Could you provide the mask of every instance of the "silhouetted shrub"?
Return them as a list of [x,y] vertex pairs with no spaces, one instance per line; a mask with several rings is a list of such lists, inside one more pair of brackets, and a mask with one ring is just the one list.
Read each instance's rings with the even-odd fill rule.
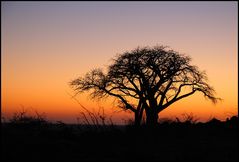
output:
[[238,127],[238,116],[233,116],[229,119],[227,118],[226,122],[226,126],[230,128],[237,129]]
[[221,125],[221,121],[215,118],[212,119],[206,124],[210,125],[217,126]]
[[50,124],[49,120],[48,122],[44,114],[40,114],[36,111],[35,110],[35,115],[29,115],[25,109],[22,109],[22,111],[14,113],[12,117],[9,120],[9,124],[16,127],[29,129],[30,128],[42,128],[48,126],[46,125]]
[[194,115],[192,113],[188,114],[189,113],[186,113],[182,114],[183,118],[182,122],[179,118],[176,118],[176,121],[179,123],[183,123],[188,125],[192,124],[196,124],[198,122],[199,118],[198,118]]

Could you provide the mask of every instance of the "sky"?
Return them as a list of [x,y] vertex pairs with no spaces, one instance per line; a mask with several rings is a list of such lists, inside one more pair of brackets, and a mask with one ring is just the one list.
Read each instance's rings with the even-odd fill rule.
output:
[[[111,59],[116,55],[133,49],[139,46],[145,46],[166,45],[175,50],[190,56],[193,64],[206,71],[209,79],[209,84],[215,88],[217,96],[224,99],[215,105],[206,99],[199,93],[179,101],[158,114],[160,119],[180,117],[185,113],[191,113],[201,121],[206,121],[214,117],[223,120],[230,116],[238,114],[238,43],[238,3],[233,1],[227,2],[218,2],[1,2],[1,111],[3,116],[9,117],[15,112],[20,111],[23,107],[31,111],[44,112],[51,121],[60,120],[67,123],[74,123],[82,110],[81,106],[71,97],[74,93],[69,86],[69,82],[94,68],[105,68],[112,63]],[[123,112],[109,99],[98,101],[91,100],[86,93],[76,97],[79,102],[90,110],[98,111],[99,107],[103,107],[108,116],[112,116],[115,123],[123,123],[127,119],[133,118],[133,113]]]

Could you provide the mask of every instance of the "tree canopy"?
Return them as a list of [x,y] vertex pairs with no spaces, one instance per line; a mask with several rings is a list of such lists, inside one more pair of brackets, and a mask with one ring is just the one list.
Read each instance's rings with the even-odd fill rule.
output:
[[190,64],[191,60],[190,57],[179,53],[165,46],[156,46],[154,47],[139,47],[129,52],[124,52],[123,54],[117,55],[112,64],[108,68],[105,74],[102,69],[94,69],[88,73],[84,77],[80,77],[70,82],[70,84],[77,94],[86,91],[90,91],[92,98],[102,98],[110,96],[116,98],[119,102],[119,106],[124,109],[129,110],[135,113],[135,123],[140,124],[144,110],[146,114],[146,123],[150,125],[156,125],[158,118],[158,113],[160,112],[174,103],[195,93],[195,92],[199,92],[214,103],[216,103],[219,98],[215,98],[215,89],[207,83],[208,81],[205,71],[200,71],[198,67]]

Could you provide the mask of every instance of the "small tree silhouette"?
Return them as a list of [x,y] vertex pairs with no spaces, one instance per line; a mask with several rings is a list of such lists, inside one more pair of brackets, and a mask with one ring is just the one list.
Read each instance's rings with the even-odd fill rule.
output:
[[126,52],[117,56],[113,61],[113,64],[108,67],[107,73],[105,73],[100,69],[94,69],[83,77],[81,77],[70,82],[71,87],[76,91],[76,95],[85,91],[91,91],[91,97],[99,99],[110,96],[115,97],[119,102],[120,107],[126,110],[131,110],[135,115],[135,124],[138,125],[141,123],[143,113],[145,110],[146,118],[146,124],[152,126],[157,124],[159,112],[167,108],[174,103],[195,93],[195,92],[199,92],[203,93],[205,97],[209,99],[215,104],[219,98],[216,98],[214,89],[207,83],[207,77],[204,71],[200,72],[197,66],[190,65],[191,58],[172,50],[165,46],[156,46],[151,48],[147,47],[142,48],[138,47],[130,52]]

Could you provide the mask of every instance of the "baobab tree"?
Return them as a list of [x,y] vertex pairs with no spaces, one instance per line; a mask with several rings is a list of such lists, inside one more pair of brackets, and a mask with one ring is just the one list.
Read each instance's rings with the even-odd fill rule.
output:
[[99,99],[111,96],[117,99],[121,108],[134,112],[135,120],[135,124],[138,125],[141,123],[143,111],[146,115],[146,124],[152,126],[156,125],[158,120],[158,114],[165,109],[174,103],[182,99],[199,92],[214,103],[220,98],[216,98],[214,89],[207,83],[207,76],[205,72],[199,70],[197,66],[190,65],[191,57],[179,53],[164,46],[156,46],[154,47],[145,47],[141,48],[139,47],[129,52],[124,52],[123,54],[117,55],[112,64],[108,68],[105,74],[102,69],[94,69],[88,73],[83,77],[78,78],[70,82],[70,84],[77,94],[82,92],[89,91],[92,98],[97,98]]

